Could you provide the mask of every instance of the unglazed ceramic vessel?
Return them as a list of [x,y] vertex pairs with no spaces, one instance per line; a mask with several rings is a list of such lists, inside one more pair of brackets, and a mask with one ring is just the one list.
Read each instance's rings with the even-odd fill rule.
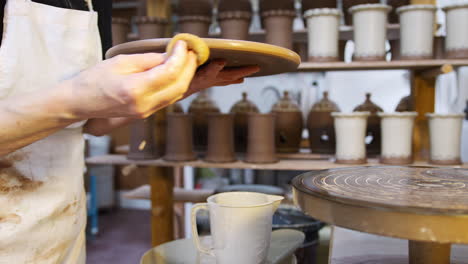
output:
[[380,162],[384,164],[397,165],[411,164],[413,162],[412,149],[412,143],[414,120],[417,115],[417,112],[405,112],[383,113],[379,112],[378,114],[381,118],[382,140],[382,148]]
[[346,25],[352,25],[352,16],[350,12],[348,12],[350,8],[357,5],[370,4],[376,4],[381,2],[378,0],[342,0],[342,5],[343,11],[342,9],[344,16]]
[[[200,253],[215,256],[217,264],[237,264],[241,263],[250,264],[259,264],[266,263],[270,241],[272,226],[272,218],[274,213],[284,198],[283,196],[270,195],[251,192],[228,192],[218,194],[211,196],[207,199],[207,203],[199,204],[195,204],[191,211],[192,233],[194,243]],[[209,248],[203,246],[200,242],[197,229],[196,217],[199,210],[209,210],[211,235],[213,238],[213,245]]]
[[460,149],[462,125],[464,114],[443,114],[430,113],[426,114],[429,120],[430,148],[430,163],[441,165],[456,165],[461,164],[461,149]]
[[409,6],[404,6],[397,9],[397,13],[399,14],[401,27],[400,31],[401,37],[400,51],[401,59],[433,59],[433,49],[435,17],[435,13],[437,9],[434,5],[407,5]]
[[247,98],[247,93],[243,92],[242,95],[242,99],[233,105],[230,110],[230,113],[234,114],[234,124],[235,146],[236,152],[245,152],[247,148],[247,144],[248,122],[247,117],[248,113],[258,113],[259,111],[256,105]]
[[165,32],[168,21],[167,19],[163,18],[154,17],[140,16],[141,17],[136,17],[135,21],[138,28],[138,31],[139,39],[144,39],[161,38],[165,36]]
[[303,122],[302,112],[296,102],[289,97],[289,93],[285,91],[283,96],[272,108],[271,112],[275,114],[276,118],[275,128],[276,146],[277,152],[282,153],[294,153],[299,151],[301,140],[302,138]]
[[248,135],[247,152],[245,158],[245,162],[252,163],[274,163],[278,161],[276,154],[275,143],[275,114],[248,113]]
[[200,37],[207,37],[209,33],[209,27],[211,23],[212,19],[211,16],[191,15],[187,15],[185,16],[180,16],[179,19],[179,32],[182,33],[188,33],[199,36]]
[[304,18],[307,19],[308,33],[308,60],[320,62],[327,61],[339,61],[339,29],[341,13],[338,9],[323,8],[321,9],[313,9],[307,10],[304,14]]
[[223,0],[219,2],[218,11],[219,9],[218,19],[221,29],[221,34],[222,38],[226,39],[230,39],[247,40],[250,26],[252,18],[252,9],[251,4],[249,0],[240,0],[236,1],[228,0]]
[[331,154],[335,153],[336,144],[335,137],[334,121],[331,115],[332,112],[339,112],[340,109],[336,103],[332,101],[328,98],[328,92],[323,92],[323,98],[318,102],[313,105],[311,110],[308,115],[307,125],[309,134],[309,140],[310,148],[312,153]]
[[205,160],[209,162],[214,162],[218,163],[227,162],[232,162],[236,160],[234,145],[234,137],[233,114],[218,114],[212,113],[208,115],[208,146],[206,155]]
[[410,95],[402,98],[399,102],[395,110],[397,112],[410,112],[415,111],[414,103],[412,98]]
[[293,32],[293,21],[296,16],[296,12],[294,10],[284,9],[274,10],[262,11],[261,15],[266,32],[266,43],[283,47],[292,50],[293,46],[293,40],[292,42]]
[[193,134],[194,146],[197,151],[206,151],[208,138],[208,119],[207,115],[210,113],[219,113],[220,111],[219,107],[216,104],[208,95],[205,91],[200,91],[197,96],[191,103],[189,107],[188,112],[193,115]]
[[365,142],[367,119],[370,114],[369,112],[357,112],[349,113],[333,112],[336,139],[336,163],[349,164],[363,164],[367,162],[366,155],[366,147]]
[[127,42],[127,36],[130,30],[130,24],[128,19],[123,18],[119,18],[113,17],[112,20],[112,40],[113,46],[123,43]]
[[177,10],[176,10],[178,15],[181,16],[211,16],[213,7],[212,4],[212,0],[178,0],[179,4]]
[[154,118],[155,117],[151,116],[145,119],[140,119],[133,121],[130,125],[130,150],[127,156],[127,158],[131,160],[135,160],[156,159],[160,157],[162,153],[157,150],[154,137],[155,135],[154,129],[155,125]]
[[192,115],[188,114],[178,113],[167,113],[167,130],[166,137],[167,141],[166,146],[166,152],[163,159],[170,161],[186,161],[195,160],[197,157],[193,149],[192,120]]
[[468,58],[468,34],[466,34],[466,30],[468,27],[468,3],[464,3],[456,4],[444,7],[443,9],[446,14],[446,40],[445,42],[446,54],[448,58]]
[[356,107],[353,111],[362,112],[369,112],[370,115],[367,121],[367,130],[366,134],[368,138],[366,148],[368,154],[379,154],[381,151],[381,126],[380,117],[376,114],[379,112],[383,112],[382,108],[374,103],[371,99],[371,94],[366,92],[366,98],[364,102]]
[[385,47],[387,27],[387,16],[392,7],[382,4],[365,4],[351,7],[349,10],[353,15],[354,37],[355,47],[353,60],[360,61],[380,61],[385,60],[385,56],[386,52]]

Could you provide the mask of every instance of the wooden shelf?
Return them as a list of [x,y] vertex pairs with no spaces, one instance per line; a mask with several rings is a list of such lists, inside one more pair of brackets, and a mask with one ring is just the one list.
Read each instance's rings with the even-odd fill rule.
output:
[[[317,159],[313,160],[301,159],[281,159],[279,162],[271,164],[252,164],[241,161],[226,163],[212,163],[201,160],[182,162],[171,162],[160,159],[154,160],[128,160],[125,155],[105,155],[88,158],[85,162],[89,165],[127,165],[148,166],[171,167],[176,167],[189,166],[199,168],[213,168],[236,169],[274,170],[289,170],[302,171],[319,170],[332,168],[349,167],[358,165],[346,165],[334,163],[332,159]],[[374,166],[381,165],[377,159],[369,159],[369,163],[358,166]],[[419,166],[432,166],[425,162],[416,162],[412,165]],[[448,167],[468,168],[468,163],[461,166],[450,166]]]

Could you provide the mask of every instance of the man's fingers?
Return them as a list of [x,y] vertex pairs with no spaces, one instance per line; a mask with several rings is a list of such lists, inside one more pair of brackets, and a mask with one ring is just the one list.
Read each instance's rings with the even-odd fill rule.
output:
[[251,75],[258,72],[261,68],[257,66],[245,66],[247,67],[233,68],[228,68],[223,70],[218,74],[217,78],[222,81],[226,81],[237,80]]
[[165,59],[164,54],[154,53],[142,53],[144,54],[125,55],[121,55],[115,58],[118,60],[119,67],[118,65],[118,70],[120,74],[129,74],[143,72],[155,67],[163,63]]
[[234,84],[239,84],[244,82],[244,78],[243,78],[236,80],[232,81],[222,82],[216,84],[215,86],[226,86]]
[[225,66],[226,65],[226,61],[221,59],[217,59],[212,61],[206,65],[202,66],[198,71],[197,74],[207,74],[217,76],[219,72],[221,72]]

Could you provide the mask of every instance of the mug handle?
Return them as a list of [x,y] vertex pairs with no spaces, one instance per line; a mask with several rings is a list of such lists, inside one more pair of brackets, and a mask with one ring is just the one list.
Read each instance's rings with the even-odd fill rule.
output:
[[197,214],[199,210],[205,210],[209,211],[208,204],[206,203],[197,203],[192,207],[191,212],[191,217],[192,233],[193,241],[195,245],[199,252],[209,255],[214,256],[212,250],[201,245],[197,228],[196,219]]

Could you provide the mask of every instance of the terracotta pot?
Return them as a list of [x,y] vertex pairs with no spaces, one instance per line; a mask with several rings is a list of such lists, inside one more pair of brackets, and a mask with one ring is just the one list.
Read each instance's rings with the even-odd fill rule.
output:
[[127,36],[130,30],[130,25],[129,20],[123,18],[119,18],[113,17],[112,20],[112,40],[113,46],[123,43],[127,42]]
[[373,4],[380,3],[380,0],[344,0],[342,1],[343,5],[343,12],[345,20],[345,24],[348,25],[352,25],[352,16],[350,12],[349,11],[350,8],[357,5],[368,4]]
[[398,8],[403,6],[410,5],[410,0],[387,0],[387,5],[391,6],[392,8],[388,15],[388,22],[391,24],[399,24],[400,22],[400,18],[397,12],[397,10]]
[[178,15],[181,16],[206,16],[211,17],[213,8],[211,0],[179,0],[179,4],[177,9],[176,10]]
[[403,6],[397,9],[397,13],[400,15],[401,27],[400,33],[401,37],[401,58],[404,59],[414,60],[421,59],[433,59],[433,50],[435,17],[435,13],[437,9],[434,5],[410,5],[406,6]]
[[248,116],[248,138],[247,151],[245,159],[245,162],[252,163],[274,163],[278,161],[275,150],[275,115],[271,114],[249,113]]
[[141,16],[143,17],[136,17],[135,21],[137,25],[138,29],[139,39],[144,39],[161,38],[165,36],[166,28],[168,22],[167,19],[163,18],[151,17]]
[[208,148],[205,160],[209,162],[221,163],[224,162],[232,162],[236,160],[235,152],[234,147],[234,116],[231,114],[208,114],[208,122],[209,126],[208,133]]
[[219,113],[220,110],[216,104],[208,95],[206,91],[198,92],[198,95],[191,103],[187,112],[193,115],[193,128],[194,146],[196,150],[202,152],[206,151],[207,147],[208,137],[208,119],[207,115],[210,113]]
[[282,153],[294,153],[299,151],[301,140],[302,138],[303,122],[302,112],[298,106],[289,96],[288,92],[284,92],[284,96],[274,105],[271,111],[276,117],[275,127],[276,147],[277,152]]
[[369,142],[367,142],[366,148],[368,154],[379,154],[381,149],[381,124],[380,117],[376,114],[379,112],[383,112],[383,109],[371,101],[371,94],[366,92],[366,98],[365,102],[358,106],[353,110],[356,112],[370,112],[370,116],[368,117],[367,124],[367,132],[366,132]]
[[247,148],[247,135],[248,131],[247,130],[248,126],[247,113],[258,113],[259,111],[257,107],[251,101],[247,99],[247,93],[243,92],[242,95],[242,99],[233,105],[230,110],[230,113],[234,114],[234,124],[235,146],[236,152],[245,152]]
[[367,163],[365,142],[367,118],[370,114],[369,112],[357,112],[349,113],[333,112],[334,122],[336,137],[336,163],[349,164],[362,164]]
[[445,45],[447,58],[459,59],[468,58],[468,35],[466,34],[466,30],[468,27],[468,3],[462,3],[460,4],[456,4],[444,7],[443,9],[446,14],[446,38]]
[[339,31],[341,12],[337,9],[324,8],[320,9],[310,9],[304,13],[304,18],[307,19],[308,31],[308,53],[309,61],[324,62],[335,61],[339,61]]
[[354,38],[355,48],[353,58],[356,61],[381,61],[385,60],[386,50],[385,48],[387,27],[387,16],[392,7],[382,4],[366,4],[354,6],[348,11],[353,14]]
[[156,148],[154,136],[154,130],[155,124],[153,116],[143,119],[133,121],[130,125],[130,150],[127,156],[128,159],[133,160],[158,159],[162,154]]
[[162,158],[169,161],[187,161],[194,160],[197,158],[195,153],[193,149],[192,120],[192,115],[188,114],[174,113],[168,113],[167,116],[167,131],[166,136],[167,140],[166,147],[166,151],[165,156]]
[[328,96],[328,92],[324,92],[323,97],[320,101],[314,104],[308,116],[307,124],[309,135],[309,142],[310,148],[312,153],[331,154],[335,153],[336,143],[335,139],[334,122],[331,112],[339,112],[340,110],[338,106],[333,101],[329,100]]
[[220,12],[218,16],[218,20],[221,28],[221,34],[222,38],[226,39],[247,40],[249,33],[249,29],[252,17],[252,12],[248,11],[243,11],[237,10],[239,11],[228,11]]
[[193,15],[189,16],[183,16],[179,17],[179,32],[182,33],[188,33],[199,36],[200,37],[208,37],[209,29],[209,27],[211,23],[211,16],[196,16]]
[[414,120],[417,115],[417,112],[396,112],[394,113],[377,113],[381,117],[382,137],[382,149],[380,162],[384,164],[399,165],[411,164],[413,162],[412,149],[412,143]]
[[293,21],[296,15],[295,10],[275,10],[263,11],[261,14],[263,22],[266,32],[266,43],[274,45],[281,46],[285,48],[292,49],[293,43],[292,39],[293,35]]
[[457,165],[461,164],[461,139],[462,123],[465,116],[463,113],[459,114],[439,114],[431,113],[426,115],[429,120],[430,150],[430,163],[440,165]]

